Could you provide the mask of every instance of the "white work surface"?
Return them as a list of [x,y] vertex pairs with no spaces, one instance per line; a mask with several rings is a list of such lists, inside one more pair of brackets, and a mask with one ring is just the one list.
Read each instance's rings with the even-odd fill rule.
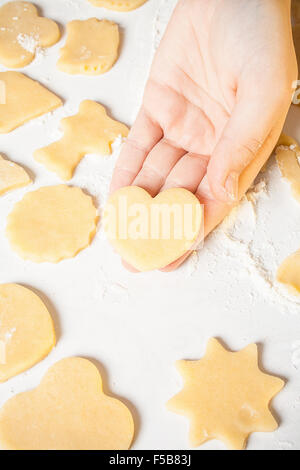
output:
[[[53,113],[37,119],[0,138],[0,151],[12,160],[25,166],[34,178],[33,186],[12,192],[0,198],[0,283],[16,282],[34,288],[46,302],[55,321],[58,344],[48,357],[33,368],[0,386],[0,405],[15,394],[36,387],[50,365],[62,358],[75,355],[92,358],[98,365],[108,392],[124,399],[134,414],[137,435],[132,449],[188,449],[188,423],[186,419],[166,410],[165,404],[181,387],[181,379],[174,366],[177,359],[199,359],[204,353],[207,341],[212,336],[221,338],[230,349],[237,350],[252,342],[259,343],[262,369],[287,380],[284,390],[273,400],[272,408],[280,423],[279,429],[272,433],[254,433],[249,440],[248,449],[300,449],[300,299],[291,297],[275,280],[276,269],[284,258],[300,247],[300,207],[292,197],[289,184],[282,179],[273,156],[264,173],[259,177],[255,195],[256,203],[245,201],[206,241],[203,249],[176,272],[169,274],[155,272],[136,275],[127,272],[105,239],[100,228],[91,246],[74,258],[56,264],[36,264],[22,260],[11,250],[5,235],[6,217],[25,193],[41,186],[61,183],[57,176],[33,160],[33,150],[51,142],[61,135],[58,128],[61,117],[76,113],[81,99],[93,99],[105,105],[113,117],[131,125],[137,112],[153,53],[176,0],[150,0],[140,8],[130,13],[120,13],[94,7],[86,0],[35,0],[44,15],[58,21],[63,29],[67,21],[92,17],[112,19],[120,25],[122,34],[121,55],[114,68],[103,76],[91,77],[69,76],[55,69],[59,49],[64,44],[65,34],[59,43],[40,56],[24,70],[31,77],[37,79],[64,99],[65,105]],[[118,149],[117,145],[113,157],[87,156],[80,164],[70,184],[82,187],[93,195],[100,208],[103,204]],[[300,139],[300,132],[296,128],[300,121],[300,109],[294,108],[289,114],[288,131]],[[224,449],[222,442],[210,441],[199,449]]]

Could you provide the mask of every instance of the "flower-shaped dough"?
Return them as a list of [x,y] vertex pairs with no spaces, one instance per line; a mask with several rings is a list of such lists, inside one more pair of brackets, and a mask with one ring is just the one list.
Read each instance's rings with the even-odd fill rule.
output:
[[53,45],[60,39],[60,33],[58,25],[54,21],[39,16],[37,9],[34,5],[28,2],[16,1],[7,3],[0,8],[0,63],[10,68],[18,68],[26,66],[34,59],[37,47],[48,47]]
[[0,284],[0,383],[5,381],[31,367],[45,357],[55,345],[55,333],[52,319],[46,307],[40,298],[31,290],[20,285],[14,284]]
[[237,352],[229,352],[214,337],[209,341],[205,357],[198,361],[180,361],[176,364],[184,380],[184,389],[168,402],[168,408],[176,413],[186,416],[191,421],[190,440],[192,446],[196,447],[212,439],[222,440],[229,448],[239,450],[244,448],[249,434],[253,432],[264,432],[273,431],[279,427],[269,408],[270,400],[284,387],[284,382],[279,378],[265,374],[258,367],[257,347],[254,343]]
[[61,360],[49,369],[41,383],[35,390],[20,394],[7,401],[0,411],[0,448],[7,450],[127,450],[131,444],[134,432],[134,425],[131,413],[121,401],[103,394],[101,377],[96,367],[89,361],[82,358],[74,357]]
[[107,72],[113,65],[118,57],[119,37],[119,32],[118,25],[110,21],[104,20],[99,20],[95,18],[91,18],[87,20],[75,20],[68,23],[67,28],[68,35],[65,46],[60,50],[61,56],[56,66],[62,71],[71,74],[98,75]]
[[25,170],[20,166],[14,163],[3,158],[0,153],[0,196],[8,191],[26,186],[30,184],[31,180],[29,176]]
[[92,4],[98,7],[103,7],[111,10],[122,11],[128,11],[133,10],[137,8],[146,2],[148,0],[89,0]]

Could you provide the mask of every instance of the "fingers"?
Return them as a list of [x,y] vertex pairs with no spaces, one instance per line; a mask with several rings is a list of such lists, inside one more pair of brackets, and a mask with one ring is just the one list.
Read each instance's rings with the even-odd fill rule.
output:
[[[278,108],[278,102],[269,99],[256,96],[252,97],[248,95],[243,97],[237,104],[227,125],[213,153],[207,168],[208,179],[212,192],[217,199],[226,203],[237,201],[238,197],[239,178],[244,169],[253,161],[269,135],[274,126],[274,119],[276,123],[279,118],[278,113],[286,115],[289,106],[289,102],[284,103],[280,111]],[[275,147],[276,141],[273,142]]]
[[164,184],[166,178],[174,166],[178,161],[186,152],[182,149],[177,148],[171,145],[166,139],[162,139],[152,150],[148,155],[144,162],[143,167],[133,182],[134,185],[141,187],[148,191],[152,196],[156,195]]
[[142,107],[126,141],[123,146],[114,171],[110,187],[110,191],[111,193],[122,187],[131,185],[136,176],[139,172],[148,154],[162,137],[162,131],[159,125],[152,120]]
[[194,193],[202,180],[207,170],[208,161],[208,157],[197,154],[192,153],[188,153],[182,157],[174,167],[168,176],[162,189],[163,190],[168,189],[174,187],[181,187],[186,189]]
[[[222,221],[231,210],[234,204],[228,204],[218,200],[214,199],[210,190],[206,176],[202,181],[195,194],[199,197],[201,203],[204,204],[204,238],[222,222]],[[249,188],[259,172],[273,151],[274,146],[274,142],[277,142],[283,127],[284,121],[284,117],[278,121],[263,145],[258,152],[256,158],[251,163],[243,172],[239,180],[239,198],[241,198]],[[161,270],[165,272],[169,272],[176,269],[191,255],[192,251],[189,251],[180,258]]]

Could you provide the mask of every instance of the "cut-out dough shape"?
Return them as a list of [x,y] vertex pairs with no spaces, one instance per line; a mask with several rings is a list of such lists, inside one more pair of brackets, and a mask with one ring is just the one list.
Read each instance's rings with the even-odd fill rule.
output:
[[189,418],[191,424],[190,433],[191,446],[196,447],[212,439],[222,440],[229,448],[239,450],[244,448],[250,433],[274,431],[278,426],[269,408],[270,400],[283,388],[284,383],[281,379],[266,374],[259,370],[258,363],[257,346],[253,344],[238,352],[228,352],[216,339],[212,338],[208,344],[205,356],[200,361],[178,361],[177,367],[184,380],[184,389],[167,403],[168,409]]
[[67,26],[67,32],[68,34],[65,46],[60,50],[61,56],[57,64],[57,66],[60,70],[69,74],[98,75],[107,72],[113,65],[117,59],[118,55],[119,39],[119,32],[118,25],[110,21],[92,18],[84,21],[77,20],[71,21]]
[[112,194],[106,206],[104,214],[104,228],[110,242],[118,254],[133,267],[140,271],[148,271],[163,268],[180,257],[193,247],[201,232],[203,218],[202,207],[197,198],[190,192],[181,188],[175,188],[164,191],[153,198],[143,189],[135,186],[122,188]]
[[0,101],[0,133],[7,133],[28,121],[51,111],[62,105],[62,101],[54,94],[37,82],[18,72],[11,71],[9,72],[0,72],[0,83],[2,83],[4,92],[4,102]]
[[39,162],[45,165],[48,170],[53,171],[64,180],[68,180],[72,178],[74,170],[82,158],[87,154],[94,154],[107,155],[111,154],[111,145],[118,136],[126,137],[128,134],[128,128],[124,125],[112,119],[108,116],[104,107],[97,102],[86,100],[81,103],[78,114],[64,119],[60,122],[64,135],[59,141],[53,143],[46,147],[36,150],[33,157]]
[[279,168],[283,177],[288,179],[291,184],[293,196],[300,203],[300,149],[297,142],[289,136],[282,135],[278,143],[278,147],[276,149],[276,157]]
[[147,0],[89,0],[92,4],[98,7],[103,7],[111,10],[120,11],[130,11],[135,9],[144,4]]
[[3,158],[0,153],[0,196],[8,191],[19,188],[24,187],[30,184],[31,180],[29,176],[25,170],[20,166],[14,163]]
[[0,357],[0,382],[3,382],[16,375],[28,369],[48,355],[51,350],[55,345],[55,333],[52,319],[46,307],[40,298],[32,291],[22,286],[15,284],[0,284],[0,340],[2,353]]
[[[300,203],[300,149],[298,143],[292,138],[283,134],[280,138],[276,152],[276,158],[283,177],[287,178],[290,183],[291,183],[292,193],[295,199]],[[291,294],[300,295],[300,250],[284,260],[277,272],[277,281],[285,285]]]
[[36,262],[49,262],[56,263],[64,259],[73,257],[79,252],[90,244],[94,236],[98,218],[98,214],[91,197],[85,194],[80,188],[60,185],[56,186],[44,187],[26,194],[22,200],[16,204],[13,210],[8,217],[6,233],[12,247],[22,258]]
[[131,413],[121,401],[106,395],[103,391],[101,377],[96,367],[86,359],[73,357],[61,360],[49,369],[39,386],[34,390],[20,394],[7,401],[0,411],[0,448],[7,450],[126,450],[130,447],[134,433],[134,425]]
[[277,272],[277,279],[280,283],[285,284],[287,288],[291,294],[300,295],[300,250],[290,256],[286,259],[284,261],[279,268]]
[[0,7],[0,63],[10,68],[20,68],[25,66],[34,60],[36,49],[40,47],[48,47],[53,45],[60,39],[60,33],[58,25],[54,21],[39,16],[37,9],[33,4],[26,2],[17,1],[8,3]]

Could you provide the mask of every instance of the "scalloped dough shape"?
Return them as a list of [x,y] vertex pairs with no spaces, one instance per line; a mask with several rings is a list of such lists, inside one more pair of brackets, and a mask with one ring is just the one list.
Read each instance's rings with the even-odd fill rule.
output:
[[85,100],[80,105],[79,114],[66,118],[61,121],[61,126],[64,136],[58,141],[53,143],[46,147],[36,150],[33,157],[39,162],[45,165],[47,169],[54,172],[63,180],[69,180],[72,178],[75,168],[86,154],[93,154],[107,155],[111,154],[111,145],[118,136],[127,137],[128,133],[128,128],[124,125],[108,117],[106,110],[103,106],[96,102],[89,100]]
[[153,198],[144,189],[134,186],[122,188],[111,195],[104,212],[104,229],[111,244],[119,255],[128,263],[139,271],[146,271],[160,269],[168,265],[193,248],[201,233],[203,218],[202,207],[195,195],[183,188],[175,188],[164,191]]
[[29,64],[34,59],[36,51],[39,47],[48,47],[53,45],[60,39],[60,33],[58,25],[54,21],[39,16],[37,8],[29,2],[15,1],[3,5],[0,9],[0,63],[9,68],[21,68]]
[[176,413],[188,417],[191,423],[190,434],[190,442],[193,447],[197,447],[209,440],[216,439],[223,441],[230,449],[240,450],[245,448],[248,436],[254,432],[270,432],[276,430],[278,425],[269,408],[270,401],[284,386],[283,380],[264,373],[259,369],[258,364],[257,345],[253,344],[238,352],[228,352],[217,339],[211,338],[208,344],[205,356],[200,361],[178,361],[177,367],[184,380],[184,388],[168,402],[168,409]]
[[52,319],[46,307],[40,298],[31,290],[20,285],[14,284],[0,284],[0,378],[0,382],[4,382],[10,378],[28,369],[48,355],[55,345],[55,333]]
[[108,71],[113,65],[117,59],[118,55],[119,39],[119,29],[117,24],[107,20],[99,20],[95,18],[91,18],[87,20],[75,20],[68,23],[67,28],[68,35],[65,46],[60,51],[61,56],[57,64],[58,69],[69,74],[96,75],[102,74]]
[[90,244],[95,234],[98,217],[98,212],[94,205],[91,197],[87,195],[78,187],[70,187],[63,185],[44,187],[26,194],[22,200],[16,204],[13,210],[8,217],[6,233],[12,248],[24,259],[36,262],[49,262],[56,263],[64,259],[73,257],[79,252]]
[[10,71],[8,72],[0,72],[1,96],[3,89],[4,100],[0,99],[0,133],[7,133],[13,130],[28,121],[51,111],[62,105],[61,99],[37,82],[31,79],[25,75],[18,72]]
[[63,359],[50,368],[39,386],[34,390],[20,394],[7,401],[0,411],[0,447],[5,450],[126,450],[130,447],[134,433],[134,424],[132,416],[128,409],[121,401],[106,395],[103,391],[101,377],[96,367],[89,361],[82,358],[75,357]]
[[25,170],[20,166],[13,162],[7,160],[3,158],[0,153],[0,196],[8,191],[27,186],[31,183],[31,179]]
[[133,10],[144,4],[147,0],[89,0],[92,4],[98,7],[103,7],[111,10],[120,11],[128,11]]

